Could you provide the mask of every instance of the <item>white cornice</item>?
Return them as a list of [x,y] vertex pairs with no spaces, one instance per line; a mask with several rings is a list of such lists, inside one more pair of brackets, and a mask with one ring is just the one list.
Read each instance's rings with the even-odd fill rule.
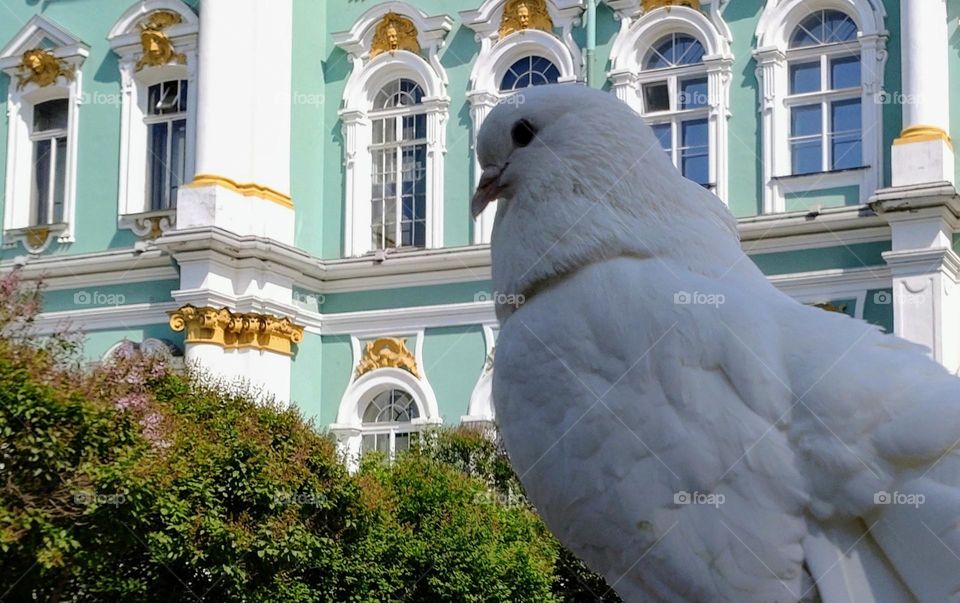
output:
[[76,329],[86,332],[102,330],[124,329],[128,328],[167,323],[169,319],[168,313],[177,309],[180,305],[174,301],[163,303],[147,303],[42,313],[35,318],[34,325],[37,333],[42,335],[64,330],[65,328]]
[[31,279],[42,279],[47,289],[54,290],[78,288],[90,285],[105,285],[175,279],[179,278],[178,270],[169,256],[154,248],[143,252],[129,249],[65,256],[23,256],[19,259],[0,263],[0,271],[6,272],[19,267],[24,278]]

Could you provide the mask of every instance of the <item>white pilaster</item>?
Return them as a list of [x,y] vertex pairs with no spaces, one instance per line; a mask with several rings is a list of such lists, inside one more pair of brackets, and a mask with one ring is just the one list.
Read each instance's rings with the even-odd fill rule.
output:
[[948,67],[949,39],[945,0],[901,0],[901,41],[903,96],[903,131],[892,148],[892,183],[894,187],[936,182],[955,182],[953,146],[949,136],[949,86]]

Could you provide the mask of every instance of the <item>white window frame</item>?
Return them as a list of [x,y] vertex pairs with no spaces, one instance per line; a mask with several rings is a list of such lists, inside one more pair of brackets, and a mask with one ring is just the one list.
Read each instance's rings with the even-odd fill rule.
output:
[[[770,0],[766,5],[757,26],[757,47],[754,54],[758,64],[757,75],[760,88],[762,132],[763,213],[785,212],[787,195],[846,186],[859,186],[860,203],[864,203],[882,186],[884,166],[883,131],[883,92],[887,33],[884,23],[886,14],[882,3],[877,0]],[[861,62],[861,98],[862,168],[797,175],[792,174],[792,155],[790,145],[790,108],[795,101],[789,94],[789,65],[804,57],[816,56],[828,51],[833,52],[829,45],[791,49],[789,43],[795,29],[805,19],[819,10],[836,10],[849,16],[858,27],[857,44]],[[821,78],[830,76],[821,70]],[[849,51],[851,46],[838,44]]]
[[[424,92],[421,106],[427,117],[427,142],[426,239],[424,249],[443,247],[444,193],[444,156],[446,152],[446,130],[450,101],[447,95],[447,75],[440,63],[438,54],[447,33],[452,29],[453,21],[447,15],[429,16],[410,4],[394,0],[375,5],[363,14],[348,31],[333,34],[334,43],[349,54],[353,67],[345,87],[342,108],[339,113],[343,132],[345,180],[344,231],[344,257],[361,256],[374,251],[371,244],[371,194],[372,162],[370,148],[372,141],[372,122],[370,116],[375,96],[390,81],[402,78],[409,79],[420,85]],[[406,50],[384,52],[370,58],[373,37],[377,26],[390,11],[412,21],[417,30],[422,56]]]
[[[713,185],[711,189],[722,201],[729,204],[728,144],[728,122],[731,115],[729,104],[733,59],[730,44],[732,36],[722,16],[722,8],[718,2],[711,2],[708,15],[686,6],[660,7],[645,13],[641,7],[631,4],[616,9],[621,21],[621,28],[611,48],[611,68],[608,74],[615,95],[653,123],[663,123],[664,118],[677,121],[706,116],[708,123],[709,182]],[[707,78],[708,100],[706,107],[687,110],[645,114],[643,88],[646,84],[667,80],[671,94],[671,104],[677,97],[676,89],[679,80],[703,74]],[[653,46],[670,34],[688,35],[699,41],[705,50],[701,64],[647,70],[643,64]],[[673,125],[672,129],[674,165],[678,165],[679,125]]]
[[[863,99],[863,86],[850,87],[841,89],[831,89],[829,84],[830,80],[830,59],[849,57],[856,55],[862,64],[862,60],[859,56],[859,43],[856,52],[852,53],[849,44],[833,44],[799,48],[790,50],[787,56],[788,79],[790,69],[793,65],[819,62],[820,76],[820,90],[815,92],[790,94],[788,80],[788,93],[784,100],[784,104],[787,109],[789,118],[794,107],[820,104],[821,110],[821,131],[819,136],[822,146],[821,173],[831,172],[832,158],[830,152],[830,143],[832,132],[830,126],[831,117],[830,108],[833,102],[846,100]],[[788,132],[788,138],[791,143],[795,138]],[[792,148],[790,176],[798,176],[792,173]],[[864,138],[861,130],[861,144]]]
[[[32,146],[31,200],[30,207],[30,226],[45,226],[61,223],[52,219],[55,212],[55,194],[57,178],[58,140],[63,139],[65,142],[64,147],[69,149],[69,127],[37,131],[34,123],[29,136]],[[46,184],[47,192],[47,207],[45,212],[49,218],[43,221],[36,219],[41,211],[38,205],[40,194],[36,177],[38,143],[45,142],[50,143],[49,176]],[[50,102],[63,101],[67,111],[67,121],[69,125],[69,99],[52,99],[43,102]],[[66,167],[65,167],[62,177],[66,186]],[[44,103],[35,103],[34,109],[39,106]],[[36,117],[36,111],[34,111],[34,121]]]
[[[531,55],[540,56],[552,62],[560,72],[559,83],[578,81],[581,76],[582,58],[579,46],[573,39],[573,30],[584,10],[581,0],[546,0],[545,4],[555,29],[561,30],[557,34],[531,29],[515,31],[501,38],[499,30],[507,0],[485,0],[478,9],[462,11],[460,15],[465,26],[474,30],[481,47],[471,72],[468,96],[472,124],[473,180],[474,188],[479,182],[481,171],[476,155],[477,135],[487,115],[502,99],[515,93],[501,93],[499,87],[504,74],[517,60]],[[490,242],[497,203],[493,202],[474,220],[473,243],[486,244]]]
[[[373,331],[350,335],[353,358],[349,382],[340,402],[335,423],[330,425],[330,430],[337,439],[340,449],[345,455],[349,467],[356,468],[361,453],[362,435],[373,433],[382,428],[364,424],[363,415],[370,401],[380,393],[390,389],[400,389],[411,395],[419,410],[419,417],[403,425],[405,430],[421,431],[442,423],[436,396],[425,372],[423,360],[424,329],[405,333],[385,333]],[[377,368],[358,377],[356,373],[364,353],[364,342],[376,339],[381,336],[405,338],[409,341],[415,341],[413,352],[416,362],[418,376],[399,368]]]
[[[372,245],[372,231],[371,234],[371,248],[375,250],[379,249],[388,250],[421,249],[426,246],[426,235],[422,245],[410,245],[404,246],[398,243],[402,240],[402,215],[403,202],[402,198],[403,168],[402,160],[404,147],[423,146],[429,149],[429,137],[426,132],[424,138],[403,139],[403,118],[408,117],[427,114],[421,104],[382,109],[372,109],[369,115],[372,127],[377,121],[382,121],[386,124],[387,120],[394,119],[394,141],[377,143],[372,140],[368,148],[371,164],[371,174],[374,168],[373,156],[378,151],[392,151],[395,155],[395,179],[398,195],[394,195],[395,205],[395,240],[398,244],[391,247],[385,246],[381,247]],[[426,171],[425,179],[429,182],[429,166],[423,166]],[[374,217],[371,212],[370,230],[372,230]],[[401,80],[414,81],[407,78],[398,78],[397,83]],[[383,197],[381,201],[385,203],[387,199]],[[371,193],[371,204],[373,198]]]
[[[175,226],[176,208],[151,211],[147,192],[148,128],[148,93],[151,86],[167,81],[184,80],[188,83],[186,142],[186,163],[184,173],[184,183],[190,182],[195,175],[198,47],[199,18],[182,0],[147,0],[133,5],[119,18],[108,36],[111,47],[118,56],[121,79],[121,131],[118,210],[118,227],[131,230],[139,237],[154,237]],[[138,25],[150,14],[159,10],[171,11],[180,15],[182,22],[164,30],[178,52],[186,57],[185,64],[174,63],[157,66],[146,66],[137,72],[137,65],[143,56]]]
[[[396,437],[401,434],[407,434],[411,436],[411,443],[414,436],[420,436],[424,430],[424,424],[418,422],[419,416],[411,421],[401,422],[392,421],[388,422],[363,422],[361,426],[360,440],[362,455],[363,439],[367,437],[387,436],[389,443],[387,454],[388,459],[394,459],[396,455]],[[393,388],[383,389],[377,388],[375,395],[368,392],[362,404],[362,414],[379,395],[392,391],[399,391],[409,396],[419,415],[421,411],[420,406],[410,392],[401,388]]]
[[[18,33],[0,52],[0,69],[10,77],[7,100],[8,135],[7,142],[3,245],[9,248],[21,244],[31,254],[44,253],[53,242],[70,243],[74,241],[79,113],[82,97],[82,66],[89,53],[89,48],[73,35],[43,16],[37,15],[28,21]],[[32,139],[34,108],[38,103],[65,98],[68,102],[67,149],[62,222],[54,224],[38,225],[32,224],[33,159],[34,143]],[[32,82],[20,88],[17,77],[23,53],[36,47],[47,47],[54,56],[63,61],[63,67],[71,77],[59,76],[53,83],[42,87]]]

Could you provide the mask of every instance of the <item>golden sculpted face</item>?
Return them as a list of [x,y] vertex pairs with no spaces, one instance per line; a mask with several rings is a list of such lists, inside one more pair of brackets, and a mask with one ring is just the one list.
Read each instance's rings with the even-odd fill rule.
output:
[[391,24],[387,30],[387,39],[389,47],[392,51],[396,51],[399,47],[399,34],[395,26]]
[[504,37],[514,32],[535,29],[551,33],[553,29],[552,20],[546,6],[545,0],[509,0],[505,5],[499,30],[500,36]]
[[177,52],[172,42],[165,31],[168,27],[181,23],[181,18],[177,14],[165,11],[158,11],[150,16],[145,22],[140,25],[141,37],[142,56],[136,67],[137,71],[148,66],[158,66],[173,63],[183,64],[187,61],[185,55]]
[[37,48],[25,52],[18,68],[18,90],[30,83],[34,83],[41,87],[49,86],[55,82],[61,76],[72,80],[72,72],[67,69],[67,65],[65,61],[56,57],[49,50]]
[[525,29],[529,28],[530,24],[530,13],[529,9],[525,3],[521,3],[518,7],[517,12],[517,16],[518,22],[521,28]]
[[391,12],[386,14],[376,27],[371,44],[370,57],[373,58],[385,52],[393,53],[400,50],[404,50],[419,54],[421,49],[417,38],[418,32],[412,21],[396,13]]

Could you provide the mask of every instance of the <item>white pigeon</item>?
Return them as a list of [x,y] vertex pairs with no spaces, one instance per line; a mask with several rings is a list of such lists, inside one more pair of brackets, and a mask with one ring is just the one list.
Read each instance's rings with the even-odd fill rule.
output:
[[501,324],[494,370],[493,398],[503,440],[528,496],[557,537],[609,583],[627,601],[767,602],[824,600],[828,602],[960,601],[960,382],[919,348],[854,318],[802,305],[775,289],[740,249],[735,220],[716,196],[679,174],[642,118],[610,94],[571,83],[525,89],[490,112],[479,134],[478,152],[483,174],[471,207],[474,215],[499,198],[492,240],[493,283],[500,302],[496,310]]

